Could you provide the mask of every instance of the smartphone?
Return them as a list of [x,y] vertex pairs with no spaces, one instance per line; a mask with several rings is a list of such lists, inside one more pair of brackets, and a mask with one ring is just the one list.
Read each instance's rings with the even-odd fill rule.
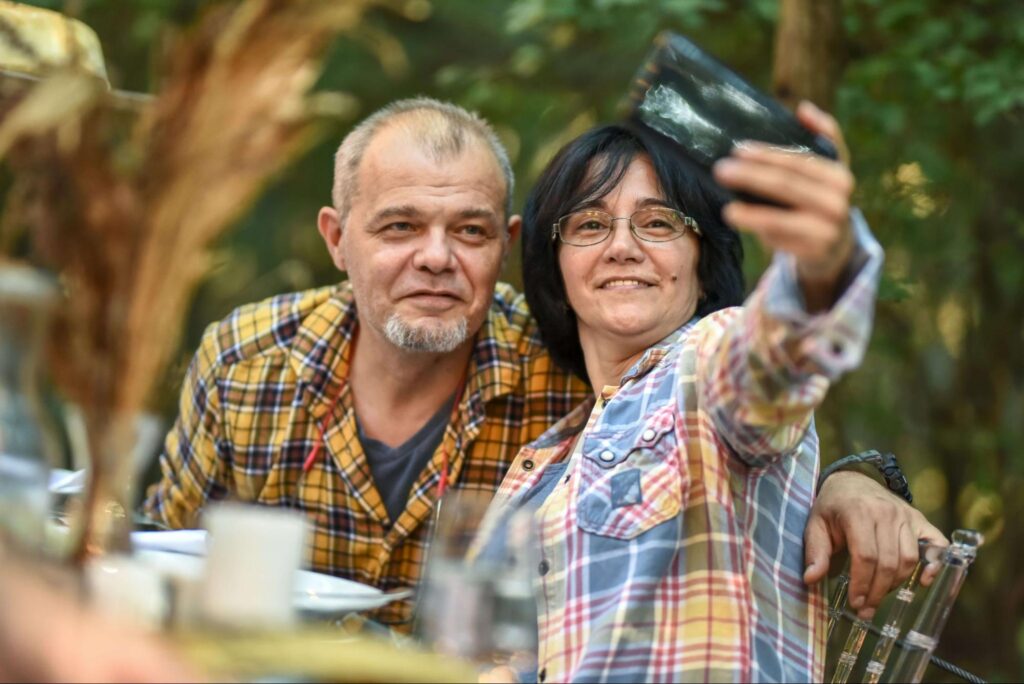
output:
[[[718,160],[728,155],[738,141],[755,140],[814,153],[833,159],[838,157],[837,150],[830,140],[807,129],[778,101],[751,85],[733,71],[683,36],[664,31],[657,37],[653,48],[632,82],[627,101],[628,118],[676,143],[691,161],[714,183],[710,173],[711,166]],[[765,200],[743,195],[744,200],[765,202]],[[725,195],[736,195],[723,189]]]

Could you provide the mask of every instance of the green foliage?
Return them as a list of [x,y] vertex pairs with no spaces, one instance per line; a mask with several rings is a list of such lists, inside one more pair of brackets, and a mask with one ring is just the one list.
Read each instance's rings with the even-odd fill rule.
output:
[[[944,530],[976,525],[989,535],[938,652],[995,680],[1020,680],[1024,655],[1024,528],[1011,522],[1024,516],[1024,218],[1024,163],[1024,3],[1014,0],[848,0],[844,3],[848,58],[834,108],[848,139],[859,184],[857,199],[888,253],[875,336],[863,368],[836,386],[818,419],[825,461],[870,446],[897,452],[912,480],[931,483],[924,511]],[[361,39],[338,42],[320,87],[351,92],[362,101],[362,116],[395,98],[425,93],[475,108],[494,123],[511,150],[519,180],[517,202],[547,159],[563,141],[595,122],[615,118],[619,99],[657,31],[670,28],[690,35],[758,85],[768,88],[778,2],[773,0],[478,0],[432,3],[418,22],[388,11],[371,14]],[[347,129],[339,124],[333,141],[316,149],[276,183],[221,246],[220,265],[196,301],[178,373],[182,371],[204,325],[245,301],[339,279],[315,233],[316,208],[328,202],[333,148]],[[82,18],[100,34],[115,87],[145,90],[157,87],[151,68],[165,32],[187,24],[203,6],[199,1],[137,2],[94,0],[82,3]],[[745,239],[751,283],[767,261],[756,245]],[[167,411],[173,413],[177,375],[167,379]],[[514,260],[506,277],[516,282],[518,265]]]

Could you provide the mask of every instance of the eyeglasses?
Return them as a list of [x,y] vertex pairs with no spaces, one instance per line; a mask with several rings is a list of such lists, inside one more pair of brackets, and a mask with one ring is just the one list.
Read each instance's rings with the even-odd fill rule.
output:
[[668,242],[682,237],[690,229],[699,237],[702,233],[695,219],[680,212],[666,207],[652,207],[639,210],[628,217],[614,217],[604,211],[596,210],[587,210],[576,212],[562,217],[553,226],[551,240],[560,239],[563,243],[575,246],[590,246],[603,242],[612,234],[615,220],[628,220],[632,234],[639,239],[650,242]]

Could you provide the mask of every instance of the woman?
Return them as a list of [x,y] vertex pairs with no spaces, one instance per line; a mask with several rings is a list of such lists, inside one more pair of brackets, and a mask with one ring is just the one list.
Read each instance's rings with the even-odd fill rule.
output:
[[[730,202],[699,180],[671,146],[640,129],[609,125],[588,132],[565,146],[542,174],[524,210],[524,279],[527,299],[555,359],[589,381],[596,395],[518,455],[483,525],[483,540],[512,510],[534,504],[540,533],[538,678],[542,681],[797,681],[822,679],[824,603],[819,591],[802,583],[802,535],[812,500],[819,459],[812,411],[823,399],[830,381],[858,364],[866,345],[882,253],[855,212],[851,228],[849,202],[853,178],[839,162],[751,144],[714,169],[719,184],[771,200],[782,206]],[[720,219],[755,234],[776,259],[742,307],[741,249],[735,232]],[[811,130],[838,138],[834,119],[806,104],[797,113]]]

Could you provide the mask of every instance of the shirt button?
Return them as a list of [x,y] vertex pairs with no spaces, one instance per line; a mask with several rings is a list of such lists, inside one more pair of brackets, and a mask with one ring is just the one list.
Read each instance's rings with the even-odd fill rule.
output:
[[538,567],[538,571],[541,576],[545,575],[549,572],[550,568],[549,562],[545,559],[539,562]]
[[644,431],[642,435],[642,440],[649,442],[655,439],[656,434],[654,430],[649,428]]
[[599,455],[599,457],[602,461],[609,462],[615,459],[615,453],[610,450],[603,450]]
[[538,673],[537,677],[538,681],[539,682],[543,683],[546,679],[546,668],[542,668]]
[[524,470],[528,471],[532,470],[534,466],[534,462],[529,459],[523,460],[522,466]]

